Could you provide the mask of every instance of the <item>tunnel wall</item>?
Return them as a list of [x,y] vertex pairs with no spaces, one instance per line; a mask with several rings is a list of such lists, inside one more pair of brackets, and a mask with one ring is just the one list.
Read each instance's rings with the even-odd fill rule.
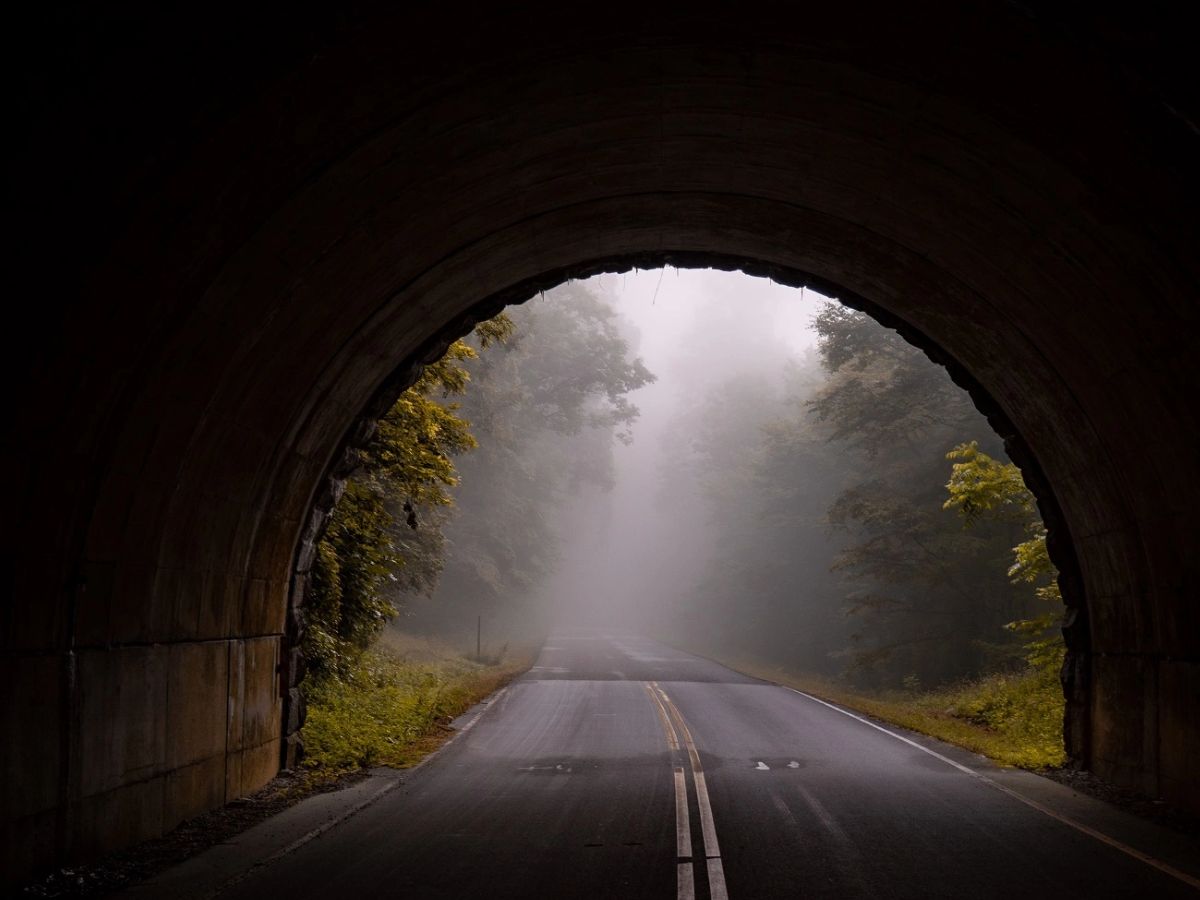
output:
[[1200,808],[1200,629],[1197,620],[1197,411],[1196,106],[1177,23],[1153,19],[1053,18],[1007,4],[932,4],[921,18],[873,3],[818,10],[758,2],[738,12],[699,4],[612,8],[585,27],[553,7],[523,18],[483,6],[395,12],[366,5],[310,12],[77,13],[23,24],[15,115],[24,138],[8,174],[19,228],[12,247],[27,324],[15,346],[10,436],[3,449],[15,496],[4,527],[10,597],[0,616],[0,673],[14,690],[0,713],[3,867],[9,878],[163,833],[183,818],[262,786],[288,756],[284,739],[297,725],[292,650],[316,506],[329,505],[349,433],[429,353],[491,303],[608,260],[736,258],[839,286],[951,365],[1013,430],[1047,511],[1073,609],[1069,689],[1071,750],[1082,763],[1127,786]]

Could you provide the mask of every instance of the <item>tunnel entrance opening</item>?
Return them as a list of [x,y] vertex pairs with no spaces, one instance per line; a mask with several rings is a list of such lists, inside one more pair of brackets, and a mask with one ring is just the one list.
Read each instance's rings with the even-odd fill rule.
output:
[[6,448],[17,496],[9,523],[11,601],[0,610],[0,664],[19,692],[3,709],[3,871],[19,873],[140,840],[262,785],[280,766],[280,707],[298,663],[287,648],[288,604],[336,476],[372,418],[415,373],[397,363],[432,359],[473,322],[566,279],[636,265],[722,265],[826,290],[917,336],[970,388],[1040,497],[1073,619],[1071,746],[1086,766],[1122,785],[1200,808],[1200,624],[1197,620],[1197,346],[1196,99],[1183,23],[1153,10],[1051,14],[1012,4],[946,5],[924,18],[876,5],[708,7],[691,3],[608,11],[581,32],[573,9],[549,7],[522,19],[505,7],[460,8],[360,6],[336,15],[190,16],[137,21],[101,13],[43,21],[21,45],[15,183],[19,278],[33,322],[12,366],[20,379]]
[[[358,424],[349,433],[320,494],[323,502],[313,505],[298,555],[288,615],[291,664],[286,671],[285,742],[282,763],[285,767],[296,764],[303,746],[299,732],[305,717],[301,683],[306,666],[298,647],[304,628],[304,601],[313,595],[313,570],[322,531],[347,481],[362,462],[362,451],[372,438],[375,421],[419,375],[423,364],[433,361],[445,345],[469,333],[475,322],[488,319],[503,304],[529,302],[581,277],[585,286],[599,275],[659,270],[659,285],[667,266],[685,266],[692,270],[706,268],[767,278],[774,284],[815,291],[829,291],[842,305],[863,313],[901,335],[908,344],[920,349],[932,364],[947,370],[956,385],[966,391],[1013,459],[1022,460],[1025,480],[1035,492],[1042,516],[1050,522],[1062,523],[1061,513],[1030,450],[994,399],[956,360],[934,342],[891,313],[828,282],[803,273],[745,260],[704,254],[665,253],[575,266],[567,276],[555,272],[481,301],[468,314],[439,334],[417,360],[405,362],[374,398]],[[1047,542],[1066,591],[1063,633],[1068,641],[1069,655],[1061,670],[1062,688],[1068,704],[1064,723],[1066,747],[1077,763],[1084,755],[1085,723],[1088,708],[1086,675],[1088,637],[1073,548],[1062,524],[1050,528]],[[490,419],[486,406],[474,413]]]

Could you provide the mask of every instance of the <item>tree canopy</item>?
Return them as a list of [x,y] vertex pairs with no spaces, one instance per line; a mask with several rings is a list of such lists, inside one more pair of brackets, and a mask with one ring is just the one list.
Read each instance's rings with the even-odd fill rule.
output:
[[583,284],[560,287],[554,304],[533,300],[478,326],[468,338],[453,343],[442,359],[429,365],[383,416],[320,541],[305,607],[305,653],[315,679],[344,675],[388,622],[403,611],[417,628],[432,630],[470,620],[481,611],[519,611],[554,566],[558,541],[554,518],[565,497],[581,485],[611,486],[613,441],[629,442],[638,411],[627,396],[654,377],[632,353],[621,323],[606,298]]
[[[417,539],[404,532],[419,530],[416,509],[443,507],[452,503],[451,489],[460,482],[453,458],[478,446],[468,421],[460,415],[456,398],[464,394],[471,379],[465,363],[478,359],[479,351],[464,339],[454,342],[442,358],[429,365],[384,415],[363,455],[360,469],[348,482],[319,543],[304,611],[306,627],[303,648],[314,678],[343,674],[397,612],[394,589],[411,590],[431,589],[441,568],[443,545],[437,528],[425,529]],[[503,314],[475,328],[475,342],[482,350],[511,338],[514,323]]]
[[[720,624],[723,643],[734,637],[747,653],[818,671],[841,668],[872,684],[936,684],[984,671],[1020,656],[1021,646],[1005,632],[1023,634],[1043,621],[1034,614],[1054,597],[1037,512],[1015,466],[1003,459],[1003,446],[963,391],[916,348],[862,313],[828,302],[813,318],[818,340],[815,356],[795,363],[779,387],[752,387],[746,379],[716,387],[692,415],[701,421],[693,461],[706,488],[719,537],[711,565],[698,579],[696,593],[705,620]],[[954,464],[947,486],[947,453]]]

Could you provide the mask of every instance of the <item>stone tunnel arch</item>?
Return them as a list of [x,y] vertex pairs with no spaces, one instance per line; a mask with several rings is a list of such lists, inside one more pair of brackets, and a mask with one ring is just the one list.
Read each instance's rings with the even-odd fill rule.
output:
[[1200,630],[1197,615],[1196,389],[1199,383],[1195,82],[1174,78],[1189,58],[1178,22],[1056,18],[1007,3],[931,5],[924,19],[871,2],[813,10],[764,1],[738,13],[704,3],[612,8],[585,30],[557,7],[520,22],[504,9],[350,7],[336,13],[183,17],[55,21],[45,42],[25,41],[32,100],[19,107],[25,137],[13,192],[22,225],[15,279],[33,301],[31,338],[14,349],[19,380],[5,453],[17,494],[4,536],[13,596],[0,611],[0,666],[16,691],[0,713],[4,871],[17,872],[144,838],[264,782],[280,765],[287,599],[307,521],[348,434],[359,436],[364,399],[396,392],[421,357],[498,305],[593,268],[655,263],[734,265],[782,280],[804,280],[869,309],[950,365],[1012,444],[1060,541],[1054,553],[1089,614],[1079,628],[1072,748],[1102,775],[1194,807],[1200,802]]

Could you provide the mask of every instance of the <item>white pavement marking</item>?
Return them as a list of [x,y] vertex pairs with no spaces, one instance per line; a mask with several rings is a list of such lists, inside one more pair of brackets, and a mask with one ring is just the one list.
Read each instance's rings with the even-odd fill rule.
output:
[[763,761],[758,761],[755,767],[756,770],[767,771],[771,768]]
[[789,762],[787,767],[792,769],[796,769],[800,768],[800,763],[794,760]]
[[1098,841],[1148,865],[1200,891],[1200,879],[1190,875],[1082,823],[1054,811],[1037,801],[1030,799],[974,770],[914,741],[833,704],[799,690],[791,688],[793,692],[870,727],[923,752],[951,766],[1031,808]]
[[653,683],[664,704],[670,712],[681,734],[691,762],[699,810],[706,857],[710,896],[714,900],[727,900],[728,896],[720,853],[705,776],[690,729],[679,710],[657,683]]

